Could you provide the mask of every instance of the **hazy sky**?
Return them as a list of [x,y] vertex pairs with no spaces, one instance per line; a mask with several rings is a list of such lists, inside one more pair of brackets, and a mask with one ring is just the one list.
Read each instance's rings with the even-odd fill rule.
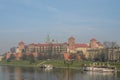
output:
[[67,41],[67,40],[69,36],[73,36],[75,37],[77,42],[82,43],[87,43],[93,37],[102,42],[107,41],[115,41],[119,43],[120,43],[120,0],[0,0],[0,53],[5,53],[3,52],[9,51],[9,48],[16,46],[19,41],[23,41],[27,44],[32,43],[41,43],[45,41],[47,34],[49,34],[52,40],[53,39],[58,40],[58,41],[63,42]]

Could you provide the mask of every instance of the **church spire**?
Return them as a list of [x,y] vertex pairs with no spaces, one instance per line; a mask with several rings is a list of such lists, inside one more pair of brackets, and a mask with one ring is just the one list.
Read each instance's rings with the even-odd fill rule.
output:
[[50,43],[50,38],[49,33],[46,38],[46,43]]

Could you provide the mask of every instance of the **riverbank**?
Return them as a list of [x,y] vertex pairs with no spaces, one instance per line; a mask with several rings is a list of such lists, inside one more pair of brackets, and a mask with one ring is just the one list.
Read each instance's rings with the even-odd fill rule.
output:
[[[34,61],[36,62],[30,63],[30,61],[26,61],[20,60],[21,61],[14,60],[9,62],[5,61],[1,61],[0,64],[1,65],[6,65],[10,66],[8,65],[13,66],[17,66],[30,67],[36,67],[40,64],[42,63],[45,64],[49,64],[54,65],[52,66],[59,68],[57,67],[62,68],[67,68],[68,67],[68,63],[69,64],[69,67],[73,68],[71,67],[76,68],[80,68],[80,67],[84,65],[82,64],[86,64],[90,63],[88,62],[74,61],[69,63],[63,62],[65,61],[63,60],[38,60]],[[46,63],[43,63],[44,62]]]
[[[13,66],[28,67],[38,67],[42,64],[50,64],[54,66],[52,67],[61,68],[68,68],[69,65],[69,68],[80,69],[81,69],[81,68],[84,64],[88,65],[94,62],[82,61],[78,61],[68,62],[70,63],[63,61],[65,60],[37,60],[31,63],[30,61],[26,61],[20,60],[21,61],[14,60],[12,61],[8,61],[10,62],[4,61],[2,61],[1,60],[0,65]],[[112,62],[108,64],[111,66],[115,66],[119,72],[120,70],[120,63],[112,63]],[[106,64],[106,62],[96,62],[98,65],[98,63],[101,64]]]

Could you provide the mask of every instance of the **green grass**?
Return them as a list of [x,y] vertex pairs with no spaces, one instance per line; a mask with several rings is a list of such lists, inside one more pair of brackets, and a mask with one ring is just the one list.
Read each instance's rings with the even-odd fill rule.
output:
[[25,66],[28,67],[26,66],[32,67],[36,64],[30,64],[29,61],[18,61],[14,60],[9,62],[5,61],[1,61],[0,64],[1,65],[6,65],[19,66]]
[[[63,60],[36,60],[34,63],[30,63],[30,61],[25,61],[21,60],[19,61],[15,60],[13,60],[9,62],[5,61],[1,61],[0,64],[1,65],[6,65],[17,66],[30,67],[36,67],[37,65],[38,64],[44,61],[47,61],[43,64],[50,64],[54,66],[55,67],[63,68],[67,68],[68,65],[63,62],[65,61]],[[69,67],[72,68],[80,68],[84,65],[83,64],[89,65],[89,64],[94,62],[82,61],[73,61],[73,63],[71,64],[69,64]],[[112,66],[116,66],[116,68],[120,70],[120,63],[116,63],[110,62],[111,67]],[[97,62],[97,64],[102,63],[102,64],[106,64],[106,62]]]
[[[14,60],[9,62],[5,61],[1,61],[0,64],[1,65],[6,65],[19,66],[26,66],[33,67],[38,66],[36,65],[42,62],[45,61],[45,60],[38,60],[31,64],[30,65],[30,61],[25,61],[19,60],[21,61]],[[47,61],[43,64],[51,64],[55,67],[67,67],[67,64],[64,63],[64,60],[46,60]],[[69,64],[69,67],[82,67],[80,66],[84,63],[83,62],[77,61],[73,61],[73,64]]]

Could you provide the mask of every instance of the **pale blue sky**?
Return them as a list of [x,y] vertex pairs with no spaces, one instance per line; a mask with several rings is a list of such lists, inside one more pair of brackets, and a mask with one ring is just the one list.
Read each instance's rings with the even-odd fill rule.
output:
[[37,43],[41,43],[45,41],[47,33],[48,34],[49,34],[51,38],[57,40],[61,42],[66,42],[69,36],[73,36],[75,37],[77,42],[81,43],[85,43],[89,42],[90,39],[94,37],[95,38],[102,42],[107,41],[115,41],[119,43],[120,45],[120,36],[119,38],[120,30],[120,0],[0,0],[0,53],[3,53],[10,50],[8,49],[11,47],[16,46],[19,41],[23,41],[27,44],[34,42]]

